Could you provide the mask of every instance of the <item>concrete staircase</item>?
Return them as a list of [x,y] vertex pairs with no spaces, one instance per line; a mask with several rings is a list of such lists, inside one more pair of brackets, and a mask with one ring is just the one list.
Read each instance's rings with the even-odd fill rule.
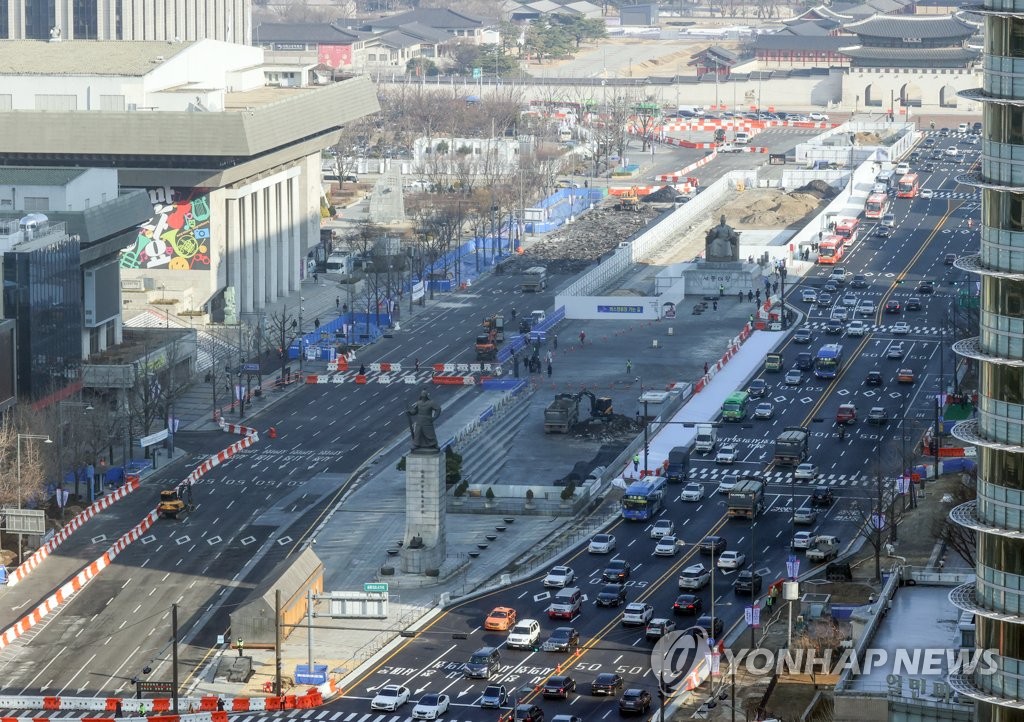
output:
[[517,428],[520,421],[530,412],[533,390],[529,389],[510,398],[506,405],[496,411],[492,417],[477,426],[473,433],[466,436],[455,445],[455,450],[463,455],[462,468],[462,477],[470,484],[486,487],[496,482],[501,460],[509,453],[514,440],[512,435],[505,433],[499,433],[501,429]]

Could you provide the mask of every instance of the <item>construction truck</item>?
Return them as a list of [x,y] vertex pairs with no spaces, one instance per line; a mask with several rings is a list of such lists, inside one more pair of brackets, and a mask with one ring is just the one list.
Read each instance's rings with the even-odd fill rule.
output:
[[177,489],[165,489],[160,492],[160,500],[158,506],[158,517],[170,519],[176,519],[179,513],[185,511],[185,503],[180,497]]
[[484,319],[483,326],[485,332],[494,332],[494,341],[499,344],[505,340],[504,335],[504,320],[502,314],[496,314]]
[[795,466],[801,463],[806,459],[808,454],[809,430],[804,427],[788,427],[776,438],[774,450],[774,463],[779,466]]
[[544,415],[544,433],[568,433],[580,421],[579,402],[585,396],[591,401],[591,419],[602,420],[610,419],[614,414],[611,397],[599,397],[585,389],[576,394],[558,394],[545,410]]
[[752,520],[764,509],[764,491],[765,485],[763,481],[752,479],[741,479],[728,494],[727,517],[732,518],[744,518]]
[[495,339],[496,333],[493,330],[477,336],[475,343],[476,358],[478,362],[492,362],[497,360],[497,344]]
[[636,212],[640,212],[642,207],[640,201],[638,189],[634,186],[624,191],[618,198],[617,210],[626,210]]

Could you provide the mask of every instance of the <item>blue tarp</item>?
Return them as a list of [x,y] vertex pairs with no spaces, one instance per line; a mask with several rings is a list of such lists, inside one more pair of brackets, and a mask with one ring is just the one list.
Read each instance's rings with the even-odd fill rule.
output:
[[532,341],[541,342],[546,340],[547,331],[551,329],[565,317],[564,307],[559,307],[541,323],[535,325],[529,334],[524,334],[517,335],[508,340],[498,352],[497,359],[499,363],[503,363],[511,359],[513,354],[524,348]]
[[[302,336],[303,347],[319,347],[318,358],[327,359],[329,355],[329,349],[338,343],[349,343],[363,344],[375,342],[382,334],[382,329],[391,326],[391,316],[387,313],[357,313],[349,312],[321,324],[319,328]],[[299,339],[289,346],[288,359],[297,359],[299,354]],[[346,323],[350,325],[348,337],[343,334],[343,330]],[[380,325],[376,324],[379,318]]]

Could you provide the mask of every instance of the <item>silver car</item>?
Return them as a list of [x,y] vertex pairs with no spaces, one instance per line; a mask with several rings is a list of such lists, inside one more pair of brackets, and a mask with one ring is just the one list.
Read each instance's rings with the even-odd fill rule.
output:
[[794,479],[801,480],[813,480],[817,478],[818,474],[818,468],[816,464],[808,462],[800,463],[794,472]]

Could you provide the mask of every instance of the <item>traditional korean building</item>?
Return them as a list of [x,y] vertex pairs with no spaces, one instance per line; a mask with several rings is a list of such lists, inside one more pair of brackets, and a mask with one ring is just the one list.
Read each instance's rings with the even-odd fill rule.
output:
[[904,16],[878,15],[846,24],[844,30],[857,36],[857,41],[842,49],[842,53],[849,58],[850,67],[859,68],[967,68],[973,65],[981,55],[981,49],[969,47],[966,41],[977,33],[979,26],[955,14],[947,16]]

